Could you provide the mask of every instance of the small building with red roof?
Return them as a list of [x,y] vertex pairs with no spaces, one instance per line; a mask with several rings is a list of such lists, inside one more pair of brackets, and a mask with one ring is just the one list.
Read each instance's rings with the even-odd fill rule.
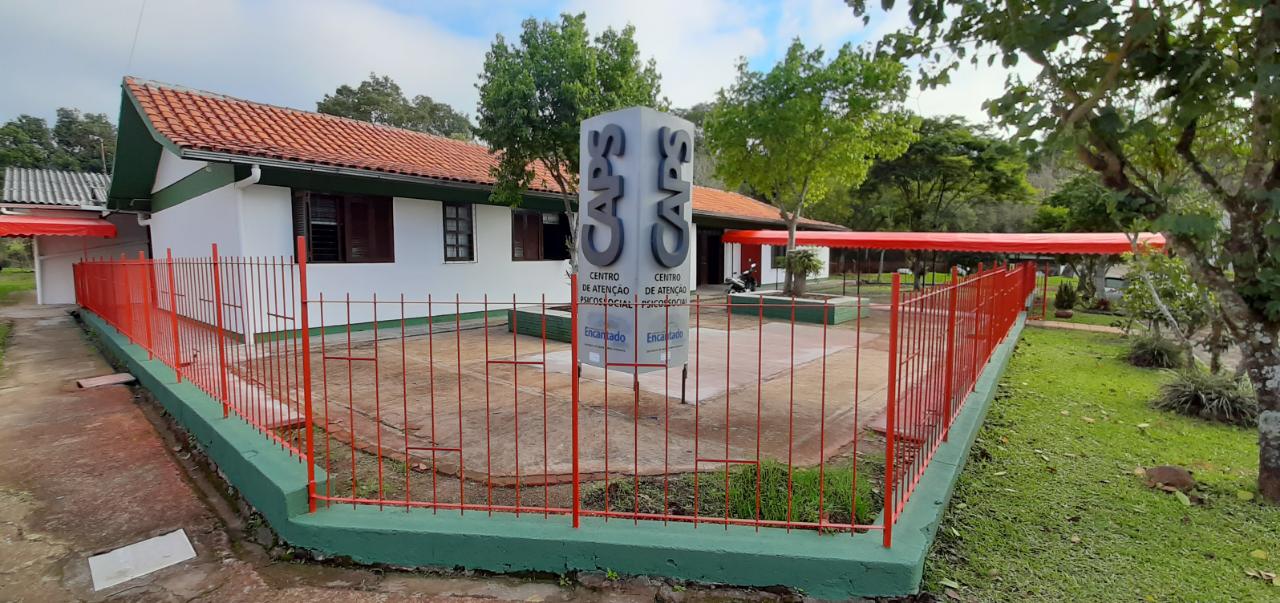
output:
[[147,234],[135,213],[108,209],[106,205],[106,195],[110,179],[107,174],[48,169],[9,167],[4,168],[3,187],[0,191],[0,237],[30,237],[36,290],[36,303],[41,304],[70,304],[75,302],[73,264],[87,258],[118,258],[124,255],[132,258],[147,250]]
[[[106,204],[116,210],[148,212],[153,254],[196,257],[208,256],[213,242],[225,256],[291,256],[296,235],[308,236],[311,288],[316,292],[362,290],[390,295],[408,291],[478,299],[485,293],[565,299],[568,250],[565,241],[570,228],[558,190],[546,170],[540,167],[517,208],[492,203],[494,154],[479,144],[317,113],[269,105],[131,77],[124,79],[117,158]],[[696,284],[718,284],[755,258],[743,258],[741,246],[720,241],[726,230],[783,227],[777,208],[741,194],[697,186],[692,193]],[[771,257],[758,258],[764,282],[777,278]],[[803,229],[840,230],[837,225],[805,219]]]

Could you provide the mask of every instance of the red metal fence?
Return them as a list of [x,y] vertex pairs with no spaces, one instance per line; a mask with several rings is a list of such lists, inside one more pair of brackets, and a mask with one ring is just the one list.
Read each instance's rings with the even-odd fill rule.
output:
[[[578,317],[585,312],[603,313],[603,341],[642,333],[609,333],[609,314],[639,314],[639,300],[616,299],[598,306],[579,305],[567,285],[562,299],[491,295],[475,301],[453,296],[308,291],[306,263],[290,258],[220,258],[215,245],[209,258],[87,260],[75,266],[77,301],[222,404],[224,416],[235,415],[299,458],[309,475],[312,510],[336,504],[570,517],[575,527],[583,516],[614,520],[698,523],[850,532],[881,530],[889,547],[892,528],[992,352],[1009,332],[1037,284],[1033,265],[1000,266],[913,291],[904,291],[896,274],[891,287],[857,285],[857,296],[753,297],[700,296],[659,306],[667,319],[660,344],[685,336],[688,363],[677,367],[606,356],[586,366],[577,356]],[[673,329],[669,316],[688,310],[688,329]],[[812,305],[824,298],[840,307]]]

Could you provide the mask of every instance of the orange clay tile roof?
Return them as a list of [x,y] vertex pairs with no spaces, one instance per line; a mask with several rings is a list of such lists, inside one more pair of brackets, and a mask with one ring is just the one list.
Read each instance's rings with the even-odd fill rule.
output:
[[[489,171],[496,159],[483,145],[349,119],[252,102],[210,93],[129,77],[123,83],[156,131],[179,148],[381,172],[472,184],[491,185],[495,182]],[[737,193],[696,186],[693,195],[694,214],[781,225],[777,208]],[[559,191],[546,168],[538,165],[530,190],[547,193]],[[830,229],[840,226],[802,218],[802,226]]]

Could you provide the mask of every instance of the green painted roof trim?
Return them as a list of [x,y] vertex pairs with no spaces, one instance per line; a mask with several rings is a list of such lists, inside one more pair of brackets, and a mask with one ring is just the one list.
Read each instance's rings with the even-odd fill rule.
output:
[[139,106],[127,89],[122,86],[121,108],[118,122],[117,149],[113,167],[111,184],[108,193],[107,208],[122,210],[150,210],[151,187],[154,183],[162,149],[168,148],[177,154],[178,148],[154,130],[149,120],[143,117]]
[[153,193],[150,206],[152,212],[159,212],[232,183],[237,179],[237,166],[230,164],[215,164],[211,163],[162,189]]
[[[490,198],[490,191],[485,187],[461,185],[452,186],[357,175],[339,174],[302,168],[294,169],[264,166],[259,184],[334,193],[377,195],[440,201],[496,205]],[[524,195],[520,207],[545,211],[563,211],[563,204],[560,199],[543,196]],[[251,158],[246,158],[247,162],[252,163]]]

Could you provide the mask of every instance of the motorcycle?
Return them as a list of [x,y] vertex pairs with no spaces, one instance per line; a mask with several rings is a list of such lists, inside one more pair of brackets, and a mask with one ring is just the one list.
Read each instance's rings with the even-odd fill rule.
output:
[[751,261],[746,272],[739,276],[738,272],[725,279],[724,284],[728,286],[728,293],[740,293],[756,290],[758,283],[755,273],[757,266],[756,262]]

